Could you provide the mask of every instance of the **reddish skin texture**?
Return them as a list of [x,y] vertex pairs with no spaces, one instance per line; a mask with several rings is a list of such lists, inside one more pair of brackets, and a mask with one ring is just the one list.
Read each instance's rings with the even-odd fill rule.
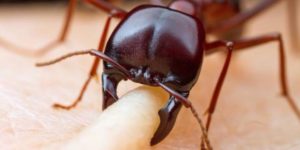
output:
[[[193,17],[168,8],[148,5],[150,6],[140,6],[132,10],[117,27],[112,34],[108,42],[105,50],[105,54],[113,59],[130,72],[133,78],[132,81],[153,86],[157,86],[156,79],[186,97],[198,78],[203,58],[205,38],[205,34],[203,26],[200,21]],[[103,110],[117,100],[116,89],[120,80],[128,78],[116,68],[104,62],[104,71],[102,76],[103,86]],[[159,127],[151,143],[153,145],[161,141],[172,129],[179,111],[182,105],[181,103],[175,100],[174,96],[171,96],[167,106],[159,111],[162,126]]]

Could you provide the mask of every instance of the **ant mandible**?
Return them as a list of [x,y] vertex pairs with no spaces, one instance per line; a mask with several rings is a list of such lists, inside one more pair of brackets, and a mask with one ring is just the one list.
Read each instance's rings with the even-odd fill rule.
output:
[[[218,40],[211,42],[207,42],[206,38],[206,34],[224,30],[227,31],[240,24],[248,18],[256,14],[265,8],[276,2],[276,0],[267,0],[260,3],[254,10],[238,14],[217,28],[205,28],[199,16],[203,10],[211,4],[204,1],[178,0],[174,0],[167,6],[143,5],[139,6],[128,12],[105,1],[101,0],[86,0],[109,14],[105,24],[103,33],[100,40],[98,50],[94,50],[80,51],[68,54],[48,62],[38,63],[37,66],[44,66],[56,63],[64,59],[77,55],[89,54],[96,56],[88,78],[83,86],[79,95],[75,102],[68,106],[58,104],[54,104],[55,108],[70,109],[76,106],[81,99],[92,77],[96,75],[100,59],[104,59],[104,70],[102,76],[103,100],[103,110],[119,99],[116,92],[119,81],[129,79],[138,83],[154,86],[158,86],[170,93],[170,98],[166,106],[159,111],[159,115],[161,121],[159,126],[151,141],[151,145],[157,144],[167,136],[173,127],[178,113],[183,105],[191,109],[193,113],[197,118],[202,129],[205,129],[202,124],[192,104],[187,98],[190,91],[198,79],[200,72],[204,55],[209,55],[214,53],[223,47],[227,50],[226,59],[217,83],[209,106],[207,112],[206,130],[208,131],[221,89],[225,79],[230,63],[233,51],[240,50],[270,42],[278,42],[279,46],[280,62],[280,80],[282,95],[286,97],[287,101],[295,112],[298,118],[300,118],[300,113],[294,101],[289,93],[286,76],[286,65],[285,52],[281,35],[280,33],[262,35],[257,37],[237,40]],[[110,24],[111,18],[120,18],[121,22],[114,30],[107,43],[104,53],[103,52]],[[212,149],[206,136],[206,132],[204,132],[204,141],[208,149]],[[219,3],[230,5],[229,1]]]

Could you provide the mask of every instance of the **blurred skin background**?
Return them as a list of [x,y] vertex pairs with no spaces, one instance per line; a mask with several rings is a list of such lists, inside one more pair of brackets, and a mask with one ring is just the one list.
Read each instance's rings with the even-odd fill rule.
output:
[[[50,59],[72,51],[84,49],[97,48],[99,40],[107,14],[87,4],[81,2],[76,9],[74,18],[66,42],[61,44],[45,55],[40,57],[26,57],[15,53],[11,50],[0,45],[0,149],[38,149],[45,148],[54,149],[58,148],[92,122],[100,113],[102,95],[101,90],[101,83],[93,80],[84,96],[83,101],[73,110],[69,111],[55,110],[50,106],[55,102],[70,104],[75,98],[88,74],[93,58],[89,56],[77,57],[55,65],[43,68],[36,68],[33,63]],[[258,149],[267,150],[300,149],[300,124],[283,97],[280,96],[280,89],[278,79],[278,45],[274,42],[256,47],[235,54],[219,100],[210,131],[210,139],[214,148],[218,150],[245,150]],[[24,0],[20,1],[14,0],[0,0],[0,37],[30,51],[34,51],[52,40],[56,39],[61,29],[68,0]],[[300,62],[299,49],[291,45],[291,37],[289,32],[287,3],[283,0],[245,25],[244,37],[252,37],[269,33],[278,32],[282,33],[288,60],[288,79],[291,93],[300,107]],[[162,143],[152,148],[156,150],[194,150],[199,149],[201,133],[194,118],[185,108],[181,110],[176,125],[168,137]],[[203,66],[199,80],[191,92],[190,98],[195,104],[200,112],[204,112],[208,105],[216,82],[224,61],[224,55],[222,53],[206,57]],[[128,10],[142,3],[148,3],[148,1],[130,0],[111,0],[114,4]],[[118,90],[121,95],[139,85],[130,82],[122,82]],[[252,7],[258,0],[244,2],[242,7]],[[110,29],[111,32],[120,20],[114,19]],[[102,67],[101,65],[97,76],[101,75]]]

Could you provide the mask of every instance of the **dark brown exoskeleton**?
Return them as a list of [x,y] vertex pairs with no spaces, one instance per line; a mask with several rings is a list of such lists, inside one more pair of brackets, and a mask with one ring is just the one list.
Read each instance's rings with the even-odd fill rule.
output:
[[[285,57],[283,43],[280,33],[268,34],[252,38],[228,41],[224,40],[218,40],[211,42],[207,42],[205,35],[221,28],[225,30],[229,30],[242,22],[248,13],[238,17],[231,22],[226,23],[220,28],[210,28],[204,26],[199,15],[199,11],[209,6],[205,1],[200,1],[176,0],[172,2],[167,6],[142,5],[135,8],[127,13],[127,12],[104,1],[96,0],[87,0],[91,3],[104,10],[110,14],[106,22],[99,46],[98,50],[94,50],[80,51],[65,55],[52,61],[36,64],[39,66],[49,65],[75,55],[90,54],[96,57],[89,76],[82,89],[79,96],[72,105],[66,106],[59,104],[53,105],[58,108],[69,109],[74,108],[82,98],[84,92],[90,81],[96,74],[100,59],[104,59],[104,70],[102,75],[103,97],[103,110],[118,100],[116,92],[118,84],[121,80],[129,79],[135,82],[152,86],[159,86],[170,93],[170,98],[166,106],[159,111],[161,122],[151,142],[152,145],[157,144],[166,137],[173,127],[178,113],[183,105],[190,108],[196,117],[198,117],[192,104],[187,98],[191,89],[196,82],[198,78],[204,56],[212,54],[220,49],[216,49],[223,46],[227,51],[226,59],[215,89],[210,105],[207,111],[208,117],[206,125],[207,131],[210,125],[211,119],[214,112],[221,89],[227,73],[233,51],[241,50],[247,48],[274,41],[279,43],[280,65],[280,78],[283,96],[285,96],[288,102],[299,118],[300,116],[299,111],[289,93],[286,80]],[[104,53],[101,52],[104,48],[110,21],[114,17],[123,19],[115,29],[107,42]],[[274,1],[269,0],[262,3],[257,7],[261,8],[269,5]],[[211,149],[206,138],[206,146]],[[201,120],[197,118],[200,124],[201,126]]]

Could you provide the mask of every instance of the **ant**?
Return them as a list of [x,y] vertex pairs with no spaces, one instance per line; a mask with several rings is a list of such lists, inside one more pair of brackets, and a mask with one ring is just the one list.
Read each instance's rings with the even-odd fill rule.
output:
[[[102,75],[103,103],[102,107],[105,109],[118,100],[117,92],[117,87],[120,81],[129,79],[135,82],[152,86],[157,86],[162,88],[170,94],[170,98],[166,106],[158,112],[161,121],[159,126],[151,141],[151,145],[155,145],[165,138],[172,129],[182,105],[190,109],[197,120],[203,132],[203,139],[202,148],[212,149],[208,139],[207,135],[218,100],[231,60],[233,52],[256,46],[270,42],[276,42],[279,44],[280,64],[280,82],[282,93],[297,116],[300,120],[300,112],[290,94],[288,88],[286,74],[286,62],[284,44],[280,33],[267,34],[251,38],[246,38],[235,40],[216,40],[212,42],[207,41],[206,35],[216,32],[225,34],[236,26],[239,25],[248,19],[276,2],[278,0],[265,0],[252,10],[242,13],[238,13],[217,27],[213,27],[209,28],[205,27],[199,14],[207,8],[217,5],[222,5],[222,8],[234,8],[235,1],[210,1],[174,0],[168,5],[156,6],[158,5],[140,5],[128,12],[105,1],[101,0],[85,0],[110,14],[106,20],[103,32],[101,36],[99,46],[97,50],[91,50],[79,51],[67,54],[50,61],[36,64],[38,66],[45,66],[53,64],[73,56],[89,54],[96,57],[88,77],[83,86],[77,99],[70,105],[53,104],[54,107],[68,110],[75,107],[81,100],[88,85],[93,77],[97,76],[97,69],[101,58],[104,62],[104,69]],[[207,110],[207,121],[205,127],[204,126],[191,102],[187,99],[192,88],[198,79],[200,72],[204,56],[213,54],[220,50],[219,48],[225,48],[227,52],[225,62],[213,93],[211,101]],[[119,18],[121,21],[112,33],[104,47],[110,25],[111,18]],[[71,0],[71,4],[76,2]]]

